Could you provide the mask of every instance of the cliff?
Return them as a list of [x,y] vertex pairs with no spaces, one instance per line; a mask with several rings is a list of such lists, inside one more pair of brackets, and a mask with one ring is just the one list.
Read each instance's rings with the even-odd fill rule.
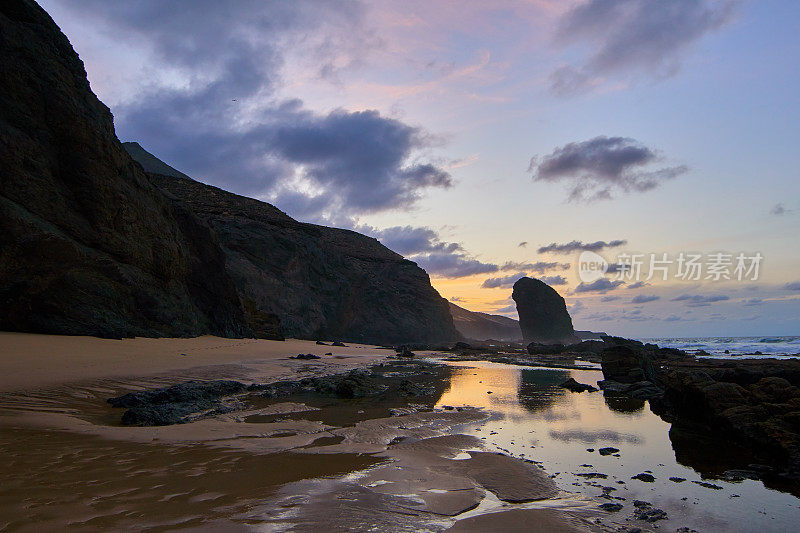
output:
[[134,161],[116,137],[111,113],[91,91],[83,65],[67,39],[44,10],[31,0],[10,0],[0,4],[0,286],[0,330],[98,336],[192,336],[204,334],[271,337],[282,335],[380,343],[451,341],[458,337],[445,301],[434,290],[425,271],[366,236],[353,232],[297,222],[271,205],[193,181],[135,145],[127,147],[141,163]]
[[[186,204],[196,216],[210,225],[218,237],[226,258],[227,271],[233,279],[248,314],[259,313],[278,316],[284,336],[372,343],[436,343],[452,341],[458,337],[445,301],[431,285],[427,273],[416,265],[382,245],[377,240],[352,231],[298,222],[270,204],[229,192],[182,176],[179,172],[165,165],[170,174],[150,174],[150,178],[168,194]],[[154,162],[158,160],[135,143],[125,143],[129,151],[146,168],[164,168]]]
[[82,63],[68,41],[45,11],[32,1],[10,0],[0,3],[0,217],[0,330],[106,336],[185,336],[206,333],[231,336],[248,334],[237,293],[224,267],[224,258],[211,229],[180,206],[166,198],[124,150],[115,135],[111,111],[92,94]]

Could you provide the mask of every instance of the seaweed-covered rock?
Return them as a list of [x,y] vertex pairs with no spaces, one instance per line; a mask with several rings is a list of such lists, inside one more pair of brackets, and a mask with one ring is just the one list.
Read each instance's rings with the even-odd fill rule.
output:
[[222,406],[222,398],[243,392],[248,388],[238,381],[218,380],[216,381],[192,381],[158,389],[151,389],[129,393],[119,397],[110,398],[106,401],[114,407],[129,409],[122,415],[122,425],[155,426],[185,423],[194,415],[213,410],[219,411]]

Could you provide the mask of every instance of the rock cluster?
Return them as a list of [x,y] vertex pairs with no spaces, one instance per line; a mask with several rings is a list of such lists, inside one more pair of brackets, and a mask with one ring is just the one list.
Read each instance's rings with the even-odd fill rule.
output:
[[629,341],[606,348],[601,354],[604,379],[598,383],[605,395],[620,395],[649,400],[652,410],[673,423],[670,436],[673,441],[693,440],[694,436],[703,434],[731,440],[762,462],[743,470],[728,470],[725,475],[732,479],[778,475],[791,483],[800,483],[800,359],[768,360],[747,359],[732,361],[707,359],[699,360],[680,351]]

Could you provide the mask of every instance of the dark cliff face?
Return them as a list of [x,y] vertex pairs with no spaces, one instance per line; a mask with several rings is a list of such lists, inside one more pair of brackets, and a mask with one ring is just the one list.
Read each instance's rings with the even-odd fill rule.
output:
[[165,197],[124,150],[115,135],[111,113],[90,90],[82,62],[50,17],[34,1],[6,0],[0,3],[0,228],[0,330],[107,336],[182,336],[208,333],[231,336],[249,334],[237,293],[224,267],[224,258],[210,228],[177,203]]
[[570,315],[567,310],[565,300],[554,289],[543,282],[532,278],[524,277],[514,283],[512,297],[516,304],[523,336],[524,342],[551,343],[561,343],[568,344],[577,341]]
[[177,197],[214,229],[225,252],[228,272],[234,280],[247,312],[279,316],[282,334],[294,337],[371,343],[448,342],[458,338],[446,302],[431,285],[427,273],[415,264],[383,246],[375,239],[351,231],[298,222],[270,204],[233,194],[211,186],[175,175],[150,174],[151,179],[170,195]]

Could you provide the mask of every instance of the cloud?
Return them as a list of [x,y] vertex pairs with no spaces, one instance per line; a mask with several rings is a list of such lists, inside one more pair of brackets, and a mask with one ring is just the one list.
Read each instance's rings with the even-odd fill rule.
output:
[[783,287],[783,289],[787,290],[796,291],[800,291],[800,281],[796,281],[794,282],[786,283]]
[[494,313],[499,314],[507,314],[516,313],[517,311],[516,306],[517,305],[514,304],[501,308],[495,310]]
[[764,304],[764,300],[760,298],[751,298],[747,299],[743,299],[743,304],[746,306],[756,306]]
[[489,278],[483,281],[480,288],[510,288],[521,278],[527,276],[527,273],[523,272],[519,272],[519,273],[503,277]]
[[628,286],[627,285],[627,289],[636,289],[641,288],[647,286],[651,285],[650,284],[643,281],[638,281],[634,283]]
[[378,229],[367,226],[359,226],[354,228],[378,239],[383,244],[392,250],[404,256],[409,256],[421,253],[444,252],[464,252],[460,244],[441,241],[437,232],[428,227],[396,226],[383,229]]
[[567,280],[563,276],[559,275],[553,276],[546,276],[539,278],[543,282],[550,286],[567,285]]
[[527,241],[523,241],[518,244],[518,247],[527,247],[528,242]]
[[613,290],[625,283],[620,280],[611,281],[606,278],[602,278],[590,283],[580,283],[574,290],[575,293],[596,292],[603,294],[608,291]]
[[572,304],[568,306],[569,312],[572,315],[577,315],[587,308],[586,307],[582,300],[575,300]]
[[562,244],[554,243],[538,248],[537,253],[544,253],[567,254],[579,251],[599,251],[605,248],[611,248],[627,245],[627,240],[596,241],[589,243],[585,243],[581,241],[574,240],[570,242]]
[[383,229],[379,229],[368,225],[351,225],[347,227],[376,238],[383,244],[392,250],[415,262],[433,276],[456,278],[479,274],[496,272],[499,268],[497,264],[483,262],[471,256],[460,243],[442,241],[438,233],[429,227],[395,226]]
[[292,186],[299,167],[304,184],[318,190],[312,197],[323,196],[338,208],[358,213],[410,207],[419,199],[421,192],[428,188],[449,188],[453,183],[447,172],[429,163],[417,163],[410,160],[414,150],[428,146],[427,137],[419,130],[394,119],[381,116],[377,111],[350,112],[338,110],[325,115],[299,113],[292,117],[290,123],[277,124],[264,140],[270,153],[293,165],[295,170],[287,185]]
[[608,302],[615,301],[621,299],[621,297],[620,296],[612,295],[606,295],[601,298],[601,302]]
[[791,210],[786,209],[784,205],[781,203],[777,203],[779,204],[774,205],[772,209],[770,211],[771,214],[780,216],[791,212]]
[[640,304],[655,301],[660,299],[660,297],[656,295],[636,295],[631,301],[631,303]]
[[672,76],[678,72],[685,56],[702,37],[719,29],[731,21],[737,0],[671,0],[667,2],[648,0],[590,0],[581,3],[567,12],[560,21],[556,41],[560,46],[574,46],[586,56],[573,64],[560,65],[550,76],[551,89],[556,95],[565,96],[577,94],[610,84],[625,85],[632,83],[642,74],[658,79]]
[[456,254],[444,252],[440,253],[436,252],[434,253],[414,255],[410,259],[414,261],[431,275],[448,278],[457,278],[486,273],[496,272],[498,268],[496,264],[485,263],[464,254]]
[[651,169],[650,165],[662,161],[662,156],[656,151],[631,138],[599,136],[586,141],[574,142],[555,148],[552,153],[541,158],[536,157],[532,158],[528,170],[532,173],[534,181],[547,182],[565,182],[569,184],[568,201],[574,202],[603,200],[613,198],[613,193],[620,191],[627,193],[648,191],[657,187],[663,182],[688,172],[688,167],[684,165]]
[[461,297],[454,296],[449,298],[450,301],[456,303],[463,303],[467,301],[466,299]]
[[521,271],[523,270],[536,272],[540,274],[550,270],[568,270],[572,266],[568,263],[548,262],[539,261],[534,263],[524,262],[515,262],[509,261],[500,266],[500,269],[505,271],[510,270],[516,270]]
[[234,8],[223,2],[202,1],[166,3],[154,0],[129,3],[86,0],[70,4],[71,13],[114,34],[115,39],[148,62],[131,97],[113,106],[118,135],[154,149],[156,155],[189,175],[236,192],[269,200],[290,214],[305,220],[330,223],[356,214],[410,208],[428,188],[449,188],[453,181],[446,170],[420,157],[442,141],[419,128],[373,110],[316,112],[306,109],[302,101],[279,96],[286,83],[281,78],[287,55],[299,49],[314,59],[322,77],[332,75],[337,65],[356,61],[360,50],[368,47],[373,38],[361,28],[365,9],[359,2],[263,2],[243,0]]
[[690,307],[706,307],[716,302],[729,300],[729,297],[725,295],[713,295],[709,296],[703,295],[694,295],[684,294],[672,299],[672,301],[681,301],[686,302],[686,305]]
[[669,315],[668,317],[664,318],[664,321],[670,322],[683,321],[684,319],[678,316],[673,314],[674,315]]

